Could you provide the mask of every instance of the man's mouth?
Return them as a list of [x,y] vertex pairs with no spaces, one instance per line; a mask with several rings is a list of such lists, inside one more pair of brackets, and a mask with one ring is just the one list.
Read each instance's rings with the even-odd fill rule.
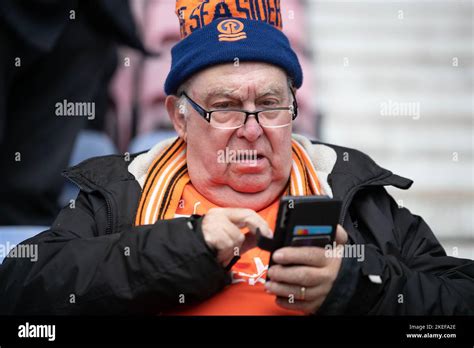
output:
[[237,160],[240,162],[248,162],[260,160],[266,157],[260,154],[239,154],[241,155],[237,156]]
[[[259,168],[262,169],[265,164],[267,159],[265,155],[261,153],[254,149],[231,149],[227,148],[224,150],[219,150],[217,156],[218,163],[233,164],[239,167],[246,168],[249,170],[254,171]],[[251,169],[249,168],[254,167]]]

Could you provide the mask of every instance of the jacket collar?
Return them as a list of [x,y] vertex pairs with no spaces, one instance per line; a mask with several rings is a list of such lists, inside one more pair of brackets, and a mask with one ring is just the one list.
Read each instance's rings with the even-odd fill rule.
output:
[[[328,182],[333,190],[334,197],[343,199],[353,191],[364,186],[385,186],[390,185],[402,189],[407,189],[414,183],[410,179],[402,177],[391,172],[391,171],[380,166],[371,158],[360,151],[353,149],[330,144],[324,144],[336,152],[337,159],[331,172],[328,176]],[[317,144],[322,144],[318,141]]]
[[383,186],[390,185],[403,189],[407,189],[412,185],[413,181],[409,179],[399,176],[386,169],[381,167],[367,155],[355,149],[344,147],[318,141],[311,141],[303,136],[294,134],[293,138],[299,142],[305,149],[308,153],[314,165],[317,172],[318,178],[321,182],[326,194],[332,197],[345,200],[351,193],[364,186],[379,185]]
[[134,176],[128,172],[127,168],[130,163],[138,154],[130,155],[130,159],[121,155],[110,155],[90,158],[82,162],[63,171],[62,175],[77,185],[82,190],[89,193],[93,191],[98,191],[107,190],[107,187],[119,181],[135,180]]
[[[376,185],[390,185],[403,189],[408,189],[414,181],[397,175],[375,163],[369,156],[357,150],[318,141],[311,141],[300,135],[293,135],[293,138],[303,145],[312,160],[325,193],[334,198],[344,199],[352,191],[358,187]],[[136,180],[142,187],[145,180],[148,167],[153,160],[173,139],[169,139],[157,144],[148,151],[132,155],[129,160],[120,155],[114,155],[91,158],[63,171],[63,175],[75,183],[83,190],[87,192],[107,187],[110,183],[127,180]]]

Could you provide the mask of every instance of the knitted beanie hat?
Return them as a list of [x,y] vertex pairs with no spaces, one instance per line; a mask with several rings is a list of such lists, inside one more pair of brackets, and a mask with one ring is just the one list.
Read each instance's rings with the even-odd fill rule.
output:
[[302,70],[298,59],[282,29],[282,19],[279,0],[176,0],[176,13],[179,19],[181,39],[172,49],[172,59],[171,68],[165,83],[165,94],[175,94],[180,85],[194,74],[206,68],[214,65],[247,61],[265,62],[281,67],[293,81],[296,88],[301,87],[303,78]]

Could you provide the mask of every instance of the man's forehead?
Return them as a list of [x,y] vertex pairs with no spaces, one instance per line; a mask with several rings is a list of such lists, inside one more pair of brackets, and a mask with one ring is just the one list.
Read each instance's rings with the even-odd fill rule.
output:
[[190,86],[194,93],[202,98],[208,98],[216,96],[229,96],[244,97],[252,88],[258,96],[269,94],[277,94],[284,95],[287,90],[287,73],[281,68],[274,65],[262,62],[241,62],[237,69],[232,63],[213,66],[203,70],[192,77]]

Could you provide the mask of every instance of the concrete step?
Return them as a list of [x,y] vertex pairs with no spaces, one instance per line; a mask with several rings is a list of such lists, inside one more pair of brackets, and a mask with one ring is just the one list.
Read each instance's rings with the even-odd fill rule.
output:
[[[430,12],[430,17],[414,16],[411,12],[409,17],[405,16],[403,20],[398,19],[398,10],[387,12],[373,14],[369,19],[368,16],[343,15],[329,12],[315,11],[311,21],[308,22],[310,28],[313,35],[324,37],[351,37],[363,34],[373,37],[377,37],[406,35],[408,33],[415,35],[427,36],[431,38],[439,35],[452,34],[466,36],[472,26],[472,17],[468,15],[464,15],[448,16],[444,14],[441,16],[433,16]],[[346,30],[350,27],[350,31]]]
[[315,68],[315,83],[320,93],[336,93],[331,87],[343,84],[348,87],[357,88],[366,93],[381,92],[389,93],[398,88],[403,89],[404,93],[423,94],[446,96],[451,94],[460,95],[467,97],[471,97],[472,87],[472,76],[474,76],[474,67],[456,68],[448,65],[442,66],[435,66],[431,65],[419,66],[412,64],[412,66],[392,66],[385,64],[359,65],[360,62],[355,62],[350,67],[344,68],[342,64],[334,65],[321,62],[319,63],[326,68]]
[[446,251],[447,255],[455,257],[470,259],[474,259],[474,240],[464,241],[466,240],[458,240],[448,239],[450,240],[439,239],[439,241]]
[[399,18],[399,10],[404,10],[404,20],[408,20],[412,18],[420,18],[424,19],[435,18],[440,20],[453,17],[458,18],[469,18],[472,13],[473,3],[469,0],[447,1],[445,0],[419,1],[357,0],[353,1],[349,0],[311,0],[307,2],[308,6],[308,11],[315,15],[328,14],[338,15],[346,17],[355,17],[372,21],[375,19]]
[[[365,48],[361,49],[357,49],[342,45],[334,48],[330,47],[320,48],[316,43],[314,46],[315,68],[322,66],[327,66],[331,68],[340,67],[350,70],[350,68],[358,66],[362,68],[373,66],[380,66],[388,69],[400,67],[407,67],[408,70],[411,64],[415,63],[420,67],[425,67],[427,66],[453,68],[453,62],[458,65],[457,69],[473,68],[473,51],[465,48],[461,51],[451,50],[445,50],[439,47],[436,52],[430,52],[429,48],[422,50],[417,50],[413,47],[409,50],[404,50],[402,45],[393,49],[383,50],[377,50],[377,44],[371,44]],[[463,47],[469,47],[469,43],[466,43]]]
[[426,159],[414,156],[406,157],[404,161],[393,157],[384,156],[384,157],[371,156],[379,165],[390,170],[399,175],[409,178],[414,181],[414,188],[428,192],[429,191],[438,192],[439,190],[452,191],[459,195],[470,194],[473,200],[474,187],[473,182],[474,173],[472,160],[468,160],[455,163],[447,159],[445,161]]
[[452,160],[453,152],[457,152],[459,161],[472,159],[473,149],[473,128],[448,124],[445,128],[438,125],[424,125],[423,121],[417,122],[411,121],[394,123],[384,122],[374,122],[362,120],[355,122],[348,121],[344,126],[333,120],[325,120],[323,132],[325,140],[349,144],[358,148],[362,147],[368,151],[375,151],[389,155],[394,155],[398,154],[404,156],[409,154],[414,156],[430,154],[444,160]]
[[474,195],[473,193],[461,195],[441,190],[437,192],[421,192],[414,186],[407,191],[400,190],[388,187],[387,189],[398,204],[410,210],[412,214],[421,216],[427,223],[438,238],[443,238],[447,240],[457,238],[465,240],[470,239],[474,239],[474,229],[473,216],[474,206],[473,201]]
[[340,85],[333,85],[319,88],[315,94],[315,102],[318,107],[326,116],[326,122],[333,122],[346,123],[355,118],[359,122],[366,120],[377,122],[381,121],[390,125],[402,122],[415,126],[415,123],[423,121],[423,127],[433,122],[460,122],[466,126],[472,122],[473,109],[472,98],[468,95],[450,95],[438,96],[409,94],[400,89],[391,91],[391,93],[385,92],[362,93],[363,89],[356,90],[352,86]]
[[394,38],[387,40],[382,39],[374,42],[368,42],[368,38],[357,40],[350,40],[347,38],[340,39],[322,38],[313,37],[314,43],[313,47],[316,53],[320,52],[326,54],[330,54],[340,56],[341,58],[348,57],[350,62],[350,56],[360,56],[367,57],[371,55],[376,55],[381,60],[385,60],[388,56],[409,58],[410,57],[419,59],[436,56],[462,57],[465,59],[472,57],[472,47],[469,40],[453,37],[442,40],[421,40],[415,37],[402,39]]

